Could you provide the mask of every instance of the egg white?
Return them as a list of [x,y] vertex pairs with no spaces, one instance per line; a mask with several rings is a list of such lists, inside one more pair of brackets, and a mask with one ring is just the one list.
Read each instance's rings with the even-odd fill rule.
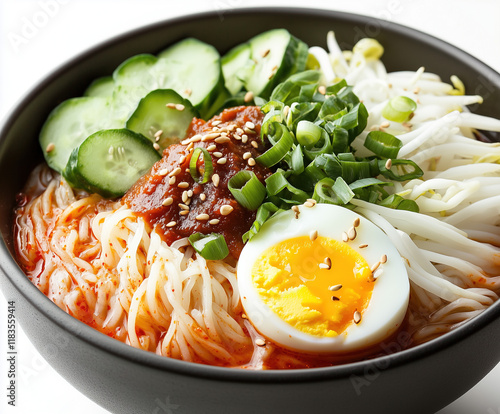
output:
[[[291,210],[284,212],[264,223],[258,234],[245,245],[240,256],[237,267],[238,285],[244,310],[249,320],[260,333],[272,341],[289,349],[310,352],[343,352],[360,350],[380,342],[395,332],[402,322],[406,313],[409,300],[409,280],[402,258],[385,233],[370,221],[356,213],[343,207],[326,204],[318,204],[311,208],[299,206],[300,215],[297,220]],[[347,232],[357,217],[361,220],[357,232],[357,237],[347,244],[364,257],[370,267],[385,254],[388,261],[382,265],[383,273],[375,282],[371,299],[364,312],[360,323],[350,325],[344,332],[333,338],[315,336],[299,331],[283,320],[263,302],[252,281],[251,271],[254,264],[265,250],[282,241],[301,236],[308,236],[312,230],[318,230],[318,235],[342,241],[342,232]],[[368,244],[367,248],[358,248],[364,244]]]

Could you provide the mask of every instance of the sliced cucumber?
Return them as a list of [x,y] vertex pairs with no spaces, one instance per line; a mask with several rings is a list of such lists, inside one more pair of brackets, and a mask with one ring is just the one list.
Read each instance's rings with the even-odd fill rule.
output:
[[105,197],[117,197],[122,195],[143,175],[148,171],[155,162],[159,160],[160,156],[148,139],[141,135],[127,129],[112,129],[99,131],[91,135],[78,147],[73,150],[63,173],[64,177],[73,185],[93,193],[97,193]]
[[254,62],[252,70],[248,73],[244,83],[247,90],[264,98],[268,98],[275,86],[293,74],[304,70],[308,55],[308,47],[305,43],[293,36],[286,29],[275,29],[263,33],[252,38],[249,42],[251,50],[251,58]]
[[155,69],[156,76],[161,83],[161,88],[172,88],[182,96],[190,100],[204,119],[209,116],[214,104],[221,93],[225,93],[224,80],[221,67],[220,56],[217,50],[212,46],[193,38],[188,38],[175,44],[159,54],[159,61]]
[[107,99],[99,97],[81,97],[67,100],[62,103],[53,110],[42,128],[40,135],[40,144],[46,160],[49,166],[58,172],[62,172],[65,167],[73,149],[81,144],[89,135],[102,129],[106,129],[122,127],[123,123],[118,122],[112,118],[110,105]]
[[225,81],[225,85],[228,91],[233,95],[235,95],[242,90],[244,85],[241,77],[242,69],[252,64],[251,57],[251,49],[249,43],[243,43],[233,48],[221,58],[222,69]]
[[[184,137],[193,117],[197,116],[197,112],[189,101],[183,98],[172,89],[158,89],[151,92],[142,99],[136,109],[127,122],[126,127],[131,130],[140,133],[153,142],[157,142],[162,150],[171,144],[180,142]],[[168,104],[179,105],[176,107],[169,107]]]
[[93,97],[100,97],[109,98],[112,96],[114,88],[114,82],[111,76],[104,77],[98,78],[91,83],[84,93],[84,96]]

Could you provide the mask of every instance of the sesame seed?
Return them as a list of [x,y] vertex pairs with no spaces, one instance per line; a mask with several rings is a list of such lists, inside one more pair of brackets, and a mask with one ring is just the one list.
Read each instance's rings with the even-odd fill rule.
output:
[[375,280],[379,278],[383,273],[383,269],[379,267],[372,275],[372,279]]
[[178,185],[179,188],[187,188],[189,187],[189,183],[185,182],[180,182]]
[[158,174],[161,176],[166,176],[168,173],[169,172],[168,169],[165,168],[160,170],[159,169]]
[[316,203],[318,202],[314,199],[310,198],[306,200],[308,202],[314,205],[318,204]]
[[247,319],[247,315],[243,313],[241,315],[242,319]]
[[172,204],[173,202],[173,198],[171,197],[169,197],[164,200],[163,199],[162,205],[164,206],[168,206]]
[[255,166],[256,164],[256,162],[254,158],[249,158],[248,161],[248,165],[251,166]]
[[270,49],[267,49],[261,53],[262,58],[264,58],[269,55],[270,51]]
[[291,209],[294,213],[295,217],[295,219],[298,219],[299,217],[300,211],[298,207],[298,206],[295,205],[291,207]]
[[218,158],[220,158],[224,155],[220,152],[213,152],[213,155]]
[[220,180],[220,178],[218,174],[213,174],[212,177],[212,181],[214,186],[217,187],[218,187]]
[[339,301],[340,300],[337,296],[333,296],[331,297],[332,301]]
[[245,133],[250,134],[254,134],[257,132],[255,131],[254,130],[247,127],[245,127],[244,130]]
[[187,193],[187,194],[189,198],[193,197],[193,193],[194,194],[192,190],[188,190]]
[[353,319],[355,323],[355,324],[359,324],[361,320],[361,314],[360,312],[356,310],[354,313],[353,318]]
[[179,111],[183,111],[185,108],[186,107],[182,104],[176,104],[175,107],[175,109]]
[[243,135],[244,133],[243,129],[239,127],[236,129],[236,131],[239,135]]
[[344,242],[348,242],[349,240],[349,238],[346,232],[342,232],[342,241]]
[[414,94],[418,94],[420,91],[420,86],[419,88],[418,86],[414,88],[413,92]]
[[187,96],[191,96],[192,92],[193,91],[189,88],[188,88],[184,90],[184,92]]
[[314,204],[308,201],[307,200],[304,204],[305,207],[310,208],[314,207]]
[[207,149],[208,151],[212,151],[216,149],[218,147],[214,144],[212,144],[208,146]]
[[318,237],[318,231],[316,230],[312,230],[309,234],[310,240],[313,241]]
[[183,191],[182,196],[182,198],[181,196],[183,202],[185,203],[187,202],[189,198],[187,192],[188,191]]
[[159,149],[160,151],[160,148],[159,144],[155,142],[153,145],[154,149],[158,151]]
[[247,121],[245,124],[246,127],[250,129],[255,129],[255,124],[253,122]]
[[359,226],[360,224],[360,218],[358,217],[354,220],[353,224],[353,228],[354,226],[355,228]]
[[219,224],[220,220],[216,219],[213,219],[209,221],[209,224],[214,225],[215,225]]
[[234,133],[233,138],[237,140],[242,140],[242,137],[240,135],[236,134],[235,135]]
[[323,269],[330,270],[330,268],[327,264],[323,263],[321,263],[318,265],[320,269]]
[[363,244],[359,245],[359,248],[362,249],[368,247],[368,244]]
[[217,164],[222,164],[220,165],[226,164],[227,160],[224,156],[223,158],[221,158],[217,160]]
[[380,126],[382,128],[388,128],[390,125],[391,124],[387,121],[385,121],[381,123]]
[[229,214],[234,210],[232,206],[228,205],[223,205],[220,209],[220,213],[225,216]]
[[252,154],[249,152],[247,152],[243,154],[243,159],[246,160],[250,158],[251,158]]
[[212,126],[216,126],[222,123],[222,122],[221,120],[217,120],[213,122],[212,121]]
[[337,291],[341,289],[342,288],[342,284],[339,284],[331,286],[328,288],[330,291]]
[[175,176],[182,172],[182,169],[179,167],[176,168],[168,174],[170,177]]
[[385,164],[385,168],[388,170],[390,170],[392,167],[392,160],[390,159],[388,159]]
[[318,87],[318,92],[323,95],[327,94],[326,93],[326,87],[323,85],[322,85]]
[[212,129],[213,132],[220,132],[220,128],[219,128],[216,126],[215,125]]
[[215,139],[216,138],[220,137],[220,133],[218,132],[214,132],[207,134],[203,136],[202,140],[203,142]]
[[188,210],[183,210],[178,213],[182,216],[188,215],[190,211]]
[[200,214],[196,216],[196,220],[201,221],[205,221],[209,219],[209,215],[205,213],[201,214]]
[[244,102],[246,102],[247,103],[252,101],[254,97],[254,96],[253,92],[249,91],[245,94],[244,98]]
[[278,67],[276,64],[272,69],[273,72],[276,72],[278,68]]
[[230,141],[230,138],[226,137],[222,137],[222,136],[220,137],[215,139],[214,141],[219,144],[221,144],[226,143]]
[[185,204],[179,203],[178,206],[179,207],[183,210],[189,210],[190,208],[189,206]]
[[175,184],[176,180],[176,177],[174,176],[169,179],[169,184],[171,185]]
[[186,145],[191,144],[191,143],[190,139],[186,139],[182,141],[181,142],[182,145]]
[[199,196],[202,201],[205,201],[206,199],[206,195],[203,193],[202,192]]
[[324,263],[328,265],[330,267],[332,266],[332,262],[330,257],[326,257],[324,260]]
[[258,148],[258,143],[256,141],[252,141],[251,143],[252,147],[257,148]]
[[192,142],[190,142],[188,146],[185,148],[189,151],[191,151],[194,147],[194,143]]
[[372,266],[370,270],[371,270],[372,274],[373,273],[377,270],[381,263],[379,260],[378,262],[377,262]]
[[357,231],[356,231],[355,227],[352,227],[348,230],[347,235],[350,240],[354,240],[355,239],[357,235]]
[[176,104],[172,103],[167,103],[166,106],[168,108],[174,109],[176,108]]
[[202,136],[198,134],[194,135],[194,136],[190,138],[190,142],[192,143],[196,142],[200,142],[202,140]]
[[255,344],[259,346],[265,346],[266,342],[262,339],[261,338],[257,338],[255,341]]
[[179,158],[179,163],[182,164],[185,162],[186,158],[186,156],[184,155]]
[[176,225],[177,223],[175,221],[171,221],[165,226],[170,227],[172,227]]
[[155,139],[156,138],[160,137],[163,133],[163,130],[158,130],[154,135]]
[[242,143],[246,144],[248,140],[248,135],[244,134],[243,134],[241,138],[242,142]]

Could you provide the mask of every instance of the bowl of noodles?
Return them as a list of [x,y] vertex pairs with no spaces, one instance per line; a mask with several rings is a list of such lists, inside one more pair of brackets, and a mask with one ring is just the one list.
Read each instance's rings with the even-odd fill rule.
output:
[[428,35],[391,23],[349,14],[305,9],[244,9],[227,12],[222,21],[217,13],[204,13],[155,24],[104,42],[55,71],[22,101],[2,126],[0,146],[2,201],[1,287],[8,301],[14,301],[21,325],[43,356],[75,387],[108,410],[115,413],[298,412],[334,409],[340,412],[436,412],[468,390],[500,361],[500,239],[499,235],[500,167],[500,74],[463,52]]

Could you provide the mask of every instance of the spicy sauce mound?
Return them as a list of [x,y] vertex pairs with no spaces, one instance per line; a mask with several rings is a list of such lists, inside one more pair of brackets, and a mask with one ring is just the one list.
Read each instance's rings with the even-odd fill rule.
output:
[[[259,107],[246,107],[242,106],[225,110],[207,122],[194,118],[182,143],[171,145],[164,150],[162,159],[155,163],[150,172],[144,176],[127,192],[122,201],[147,221],[162,237],[169,245],[177,239],[187,237],[194,233],[218,233],[224,236],[230,252],[234,258],[238,258],[243,247],[242,235],[249,230],[255,218],[256,212],[245,209],[235,200],[228,188],[228,181],[240,170],[251,170],[262,183],[271,174],[270,170],[254,161],[265,150],[260,138],[260,131],[263,115]],[[209,152],[213,167],[213,171],[207,183],[200,183],[192,177],[188,167],[195,147],[203,147]],[[203,154],[199,155],[197,164],[200,178],[203,177]]]

